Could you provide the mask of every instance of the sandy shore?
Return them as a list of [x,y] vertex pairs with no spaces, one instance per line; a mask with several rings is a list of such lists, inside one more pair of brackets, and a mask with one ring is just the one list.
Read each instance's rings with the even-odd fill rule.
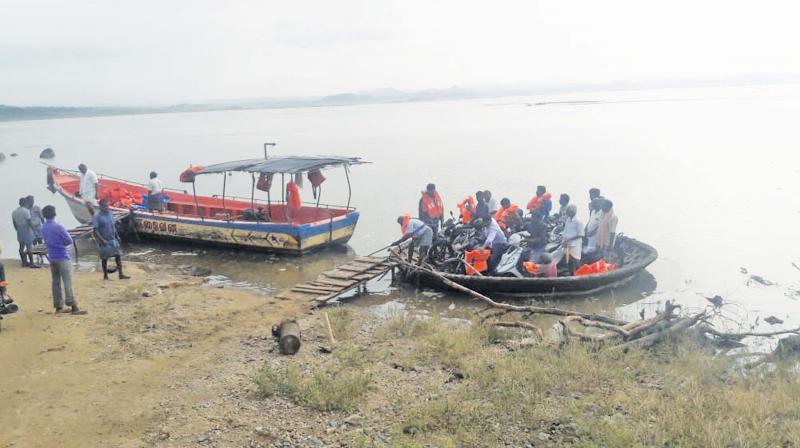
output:
[[[179,411],[199,406],[222,391],[213,389],[228,387],[228,383],[203,380],[228,375],[226,360],[231,357],[242,357],[243,340],[263,341],[258,350],[265,351],[271,347],[270,328],[273,323],[305,311],[301,304],[275,301],[246,291],[208,287],[201,278],[170,273],[151,265],[128,265],[129,280],[102,281],[100,273],[82,273],[75,274],[75,290],[81,307],[90,313],[84,316],[53,315],[48,269],[21,269],[16,261],[5,261],[10,293],[21,308],[19,312],[3,320],[0,335],[0,376],[2,382],[0,447],[33,447],[142,446],[180,441],[180,434],[196,435],[211,430],[211,424],[203,419],[179,422]],[[241,372],[245,385],[250,383],[248,371]],[[237,359],[233,364],[248,365],[248,359]],[[166,428],[176,422],[179,429]]]

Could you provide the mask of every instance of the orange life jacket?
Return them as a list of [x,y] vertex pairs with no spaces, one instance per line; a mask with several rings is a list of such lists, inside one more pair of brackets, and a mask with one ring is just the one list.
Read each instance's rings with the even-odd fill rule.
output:
[[[470,196],[465,199],[457,204],[464,223],[470,223],[472,220],[472,213],[475,209],[476,206],[474,198]],[[469,204],[472,211],[468,210],[466,205]]]
[[466,270],[467,275],[476,275],[480,272],[486,272],[488,269],[488,260],[491,255],[491,251],[488,249],[477,249],[465,252]]
[[590,264],[585,264],[581,266],[576,270],[575,275],[578,276],[606,273],[612,271],[617,267],[612,263],[608,264],[602,259]]
[[132,208],[136,201],[134,196],[130,191],[118,186],[107,190],[101,194],[102,198],[107,200],[111,207],[118,208],[128,209]]
[[552,196],[548,191],[541,196],[534,196],[528,203],[526,208],[531,212],[538,209],[543,205],[545,201],[550,200]]
[[519,208],[517,205],[512,204],[507,208],[502,208],[496,212],[495,218],[498,224],[502,230],[506,230],[507,226],[506,219],[510,216],[516,215]]
[[426,191],[422,192],[422,197],[423,209],[429,218],[438,218],[444,216],[444,209],[441,197],[437,191],[434,192],[434,196],[432,198]]
[[183,171],[180,175],[180,182],[187,183],[193,183],[195,180],[196,173],[204,169],[204,166],[190,166],[189,168]]
[[404,236],[407,232],[409,221],[410,223],[411,216],[410,214],[406,214],[403,216],[403,220],[401,226],[401,232]]
[[531,261],[525,261],[524,263],[523,261],[523,266],[528,274],[532,275],[536,274],[540,266],[536,263]]
[[294,210],[299,209],[302,207],[298,184],[291,182],[286,184],[286,188],[287,200],[289,208]]

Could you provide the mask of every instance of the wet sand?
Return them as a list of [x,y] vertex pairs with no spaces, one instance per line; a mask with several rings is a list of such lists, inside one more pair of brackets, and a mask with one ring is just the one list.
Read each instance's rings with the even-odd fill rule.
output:
[[[142,446],[148,437],[159,440],[151,431],[172,418],[169,409],[189,409],[216,392],[212,388],[188,388],[183,386],[219,373],[222,357],[239,351],[242,338],[254,335],[268,335],[272,324],[302,312],[302,304],[274,301],[247,291],[210,287],[198,278],[167,273],[151,265],[128,265],[128,273],[134,278],[126,281],[115,279],[103,282],[98,272],[80,272],[75,275],[75,288],[80,306],[90,313],[84,316],[53,315],[48,269],[20,269],[16,261],[5,261],[10,293],[20,307],[19,313],[4,318],[0,340],[2,391],[0,413],[3,417],[3,429],[0,433],[0,447],[31,447]],[[181,425],[188,432],[208,429]],[[143,297],[145,289],[154,296]]]

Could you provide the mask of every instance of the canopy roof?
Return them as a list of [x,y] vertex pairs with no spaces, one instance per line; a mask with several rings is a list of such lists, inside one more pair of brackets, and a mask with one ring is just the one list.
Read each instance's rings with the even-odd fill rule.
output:
[[357,157],[325,156],[275,156],[268,159],[254,159],[226,162],[208,166],[195,174],[208,174],[221,173],[231,171],[238,171],[270,174],[273,173],[297,173],[316,170],[336,166],[362,164],[366,162]]

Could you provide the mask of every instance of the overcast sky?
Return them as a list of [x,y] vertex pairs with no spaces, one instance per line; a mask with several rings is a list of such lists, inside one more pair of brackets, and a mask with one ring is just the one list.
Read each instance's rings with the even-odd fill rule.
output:
[[309,96],[387,87],[414,89],[534,82],[641,80],[675,77],[716,77],[753,72],[800,73],[800,1],[627,0],[477,1],[352,0],[298,1],[240,0],[0,0],[0,104],[29,105],[156,105],[230,98]]

